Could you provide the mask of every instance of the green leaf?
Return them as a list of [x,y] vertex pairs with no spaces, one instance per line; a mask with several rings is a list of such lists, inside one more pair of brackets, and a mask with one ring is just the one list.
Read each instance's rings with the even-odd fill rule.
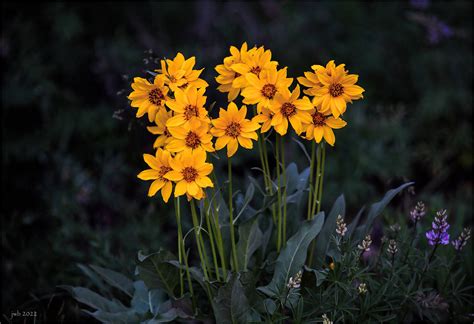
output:
[[287,187],[287,195],[291,195],[295,190],[296,192],[299,181],[299,175],[298,170],[296,164],[292,161],[287,167],[285,171],[285,176]]
[[361,216],[365,210],[365,206],[363,206],[356,215],[352,221],[351,224],[348,225],[347,228],[346,236],[350,238],[352,237],[352,234],[356,228]]
[[101,278],[95,272],[91,270],[88,266],[81,264],[78,263],[77,265],[84,274],[98,287],[101,292],[105,292],[109,291],[109,287],[106,287],[106,286]]
[[376,217],[380,215],[383,210],[394,197],[404,189],[412,185],[415,182],[410,182],[400,186],[397,188],[389,190],[385,195],[382,200],[376,203],[372,204],[369,211],[366,219],[363,225],[359,226],[356,230],[354,234],[354,238],[355,242],[362,240],[368,233]]
[[324,212],[321,212],[316,215],[314,219],[310,221],[305,221],[300,228],[288,241],[285,247],[280,252],[280,254],[277,259],[273,278],[267,286],[259,287],[258,290],[271,297],[282,297],[285,291],[289,278],[294,276],[298,271],[302,270],[307,254],[307,250],[310,243],[319,233],[324,223]]
[[131,304],[131,308],[136,312],[140,314],[144,314],[148,312],[149,310],[149,299],[148,290],[143,281],[139,280],[141,281],[137,281],[133,282],[134,292],[133,299],[132,297]]
[[[204,276],[201,270],[195,267],[189,267],[189,270],[191,278],[198,282],[205,292],[207,288]],[[170,260],[172,261],[168,261],[169,264],[179,269],[186,270],[185,266],[180,264],[179,261],[175,260]],[[208,285],[210,290],[213,296],[216,290],[214,286],[213,285]]]
[[143,320],[142,316],[136,313],[132,310],[128,309],[129,310],[118,312],[107,312],[99,310],[92,312],[85,310],[83,311],[103,323],[122,323],[126,324],[131,323],[138,323]]
[[[253,199],[255,191],[255,186],[251,183],[250,183],[245,194],[244,200],[239,211],[237,215],[234,219],[234,223],[235,225],[238,219],[239,219],[246,209],[252,199]],[[254,215],[250,215],[251,218]],[[252,214],[255,214],[255,210],[254,213]]]
[[129,296],[132,297],[134,292],[133,281],[128,278],[122,274],[112,270],[93,265],[88,265],[97,273],[110,285],[122,291]]
[[326,219],[323,227],[315,242],[315,250],[313,259],[316,268],[320,268],[323,264],[330,244],[330,239],[331,235],[334,235],[336,227],[336,220],[338,215],[345,216],[345,202],[344,195],[340,195],[336,200],[327,218]]
[[319,287],[324,281],[327,278],[329,271],[328,269],[320,270],[313,269],[306,266],[304,266],[305,271],[311,272],[315,275],[316,281],[316,286]]
[[251,316],[251,309],[246,296],[242,285],[239,279],[241,274],[233,273],[227,283],[218,290],[218,294],[213,303],[214,313],[217,323],[248,323]]
[[110,300],[105,298],[91,290],[87,288],[82,287],[62,286],[58,287],[66,290],[70,292],[74,299],[78,300],[77,301],[97,310],[100,310],[106,312],[120,312],[127,311],[127,309],[120,301],[116,300]]
[[174,290],[179,282],[179,273],[175,269],[168,261],[176,259],[172,253],[161,249],[160,251],[149,255],[144,255],[140,250],[138,256],[139,262],[136,269],[139,278],[144,281],[148,289],[164,289],[170,296],[174,296]]
[[257,249],[261,246],[262,242],[262,233],[259,227],[258,218],[253,219],[239,226],[239,240],[237,246],[237,252],[238,264],[243,265],[243,269],[246,270],[250,259]]

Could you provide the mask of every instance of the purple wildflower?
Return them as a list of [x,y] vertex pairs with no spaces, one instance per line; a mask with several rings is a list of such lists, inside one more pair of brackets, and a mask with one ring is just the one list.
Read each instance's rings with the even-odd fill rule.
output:
[[453,245],[456,251],[461,251],[463,247],[468,243],[466,242],[470,239],[471,233],[471,229],[469,228],[464,228],[464,229],[457,239],[453,241],[452,240],[452,245]]
[[424,203],[420,201],[420,202],[417,203],[415,207],[411,212],[410,210],[410,217],[413,222],[416,223],[425,215],[425,207]]
[[432,229],[426,233],[426,238],[428,239],[428,243],[433,246],[442,245],[448,245],[450,236],[447,232],[450,226],[447,222],[447,216],[446,210],[437,211],[437,215],[432,223]]

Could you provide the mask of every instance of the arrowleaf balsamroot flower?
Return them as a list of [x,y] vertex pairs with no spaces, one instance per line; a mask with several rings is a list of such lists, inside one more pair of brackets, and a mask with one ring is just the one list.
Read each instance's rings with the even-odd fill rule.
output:
[[293,81],[293,78],[287,78],[287,67],[277,71],[276,67],[272,67],[267,70],[262,71],[259,76],[252,73],[247,73],[246,78],[249,84],[246,88],[243,89],[241,94],[244,98],[242,103],[247,104],[257,104],[257,112],[260,113],[263,108],[269,108],[277,92],[282,92],[290,86]]
[[131,106],[137,108],[136,117],[142,117],[146,112],[148,115],[149,122],[154,122],[156,113],[162,109],[164,109],[165,102],[170,99],[168,95],[169,88],[165,86],[164,77],[157,75],[154,80],[153,85],[146,79],[139,77],[135,77],[131,86],[133,90],[128,97],[131,101]]
[[300,84],[310,89],[308,89],[302,90],[305,94],[313,96],[314,95],[313,91],[322,87],[323,85],[319,80],[317,76],[316,71],[320,69],[324,69],[326,68],[320,65],[314,65],[310,67],[314,70],[314,73],[309,71],[305,72],[304,73],[305,77],[298,77],[297,80]]
[[175,197],[181,196],[187,193],[188,199],[194,198],[198,200],[202,199],[205,196],[203,188],[212,187],[214,186],[211,180],[208,176],[213,170],[213,165],[210,163],[206,163],[206,152],[203,150],[188,150],[180,153],[170,160],[170,165],[172,170],[165,174],[164,177],[169,180],[176,182],[174,194]]
[[274,99],[270,105],[270,109],[273,113],[271,124],[274,128],[276,132],[283,136],[287,133],[288,127],[288,123],[290,123],[295,131],[299,135],[303,130],[303,124],[311,123],[311,116],[308,111],[312,110],[313,106],[310,100],[306,96],[300,99],[299,100],[300,90],[298,84],[292,93],[286,88],[276,94]]
[[208,152],[213,152],[214,150],[212,143],[212,136],[209,132],[209,124],[198,119],[192,119],[187,125],[183,125],[178,127],[173,127],[168,130],[172,134],[172,138],[166,146],[167,150],[174,153],[179,152],[186,150],[191,150],[202,149]]
[[148,126],[147,129],[151,134],[158,135],[153,145],[154,148],[162,147],[166,145],[172,138],[171,134],[166,126],[166,123],[169,118],[172,117],[172,111],[168,111],[167,109],[161,109],[156,113],[155,120],[155,126]]
[[176,91],[178,89],[184,89],[190,87],[200,88],[204,88],[208,86],[207,82],[199,77],[204,69],[198,70],[193,70],[195,63],[195,58],[194,56],[186,60],[182,53],[178,53],[173,60],[168,59],[164,60],[161,60],[161,70],[155,70],[164,76],[164,81],[169,87],[172,91]]
[[251,55],[257,49],[254,47],[248,51],[247,49],[248,47],[246,41],[242,45],[240,50],[232,45],[230,49],[231,56],[224,58],[223,64],[217,65],[214,69],[220,74],[215,78],[216,82],[220,84],[217,89],[221,92],[228,92],[228,101],[230,102],[236,99],[239,94],[242,87],[239,85],[243,83],[238,80],[235,85],[233,84],[235,79],[239,78],[244,81],[245,86],[247,82],[244,75],[243,77],[240,73],[235,72],[231,67],[235,64],[242,63],[242,57]]
[[278,62],[274,61],[271,61],[272,54],[270,50],[265,50],[263,46],[261,47],[252,49],[247,52],[242,52],[241,59],[241,63],[237,62],[231,66],[231,69],[237,73],[238,75],[233,82],[232,86],[235,88],[243,88],[248,86],[247,74],[251,73],[258,77],[259,77],[262,72],[274,68],[278,67]]
[[345,64],[335,65],[334,61],[331,61],[327,64],[325,69],[317,68],[316,73],[317,76],[322,85],[321,87],[316,86],[316,87],[310,89],[307,93],[315,96],[314,101],[315,105],[317,106],[321,105],[321,109],[324,113],[329,111],[334,115],[335,119],[345,112],[347,103],[357,99],[363,98],[362,94],[365,90],[361,87],[355,84],[358,80],[358,75],[348,73],[344,68]]
[[334,146],[335,142],[335,137],[333,129],[338,129],[342,128],[348,124],[340,118],[336,118],[332,116],[330,112],[323,112],[320,106],[316,106],[316,108],[310,111],[311,118],[311,122],[302,126],[306,129],[305,130],[306,139],[311,140],[313,139],[318,143],[320,143],[323,137],[329,145]]
[[258,137],[256,130],[260,128],[260,126],[257,122],[246,119],[247,109],[245,105],[239,110],[235,103],[231,102],[228,106],[227,111],[221,108],[219,114],[219,118],[212,120],[213,127],[210,132],[217,138],[215,146],[215,150],[219,150],[227,146],[227,156],[230,157],[234,155],[238,148],[239,144],[243,147],[249,149],[253,149],[253,144],[252,139],[257,141]]
[[178,89],[174,92],[175,100],[171,101],[167,101],[166,105],[172,110],[174,111],[174,116],[168,119],[166,125],[169,128],[183,125],[194,119],[198,119],[207,122],[209,122],[208,112],[204,107],[207,98],[204,94],[205,88],[197,89],[193,87],[190,87],[184,90]]
[[155,195],[161,189],[161,194],[164,201],[167,203],[172,191],[172,182],[165,178],[164,175],[171,171],[172,169],[170,165],[171,156],[169,152],[161,149],[158,149],[155,156],[148,154],[143,155],[144,160],[151,169],[144,170],[137,175],[138,178],[142,180],[154,180],[151,184],[148,192],[148,196],[151,197]]

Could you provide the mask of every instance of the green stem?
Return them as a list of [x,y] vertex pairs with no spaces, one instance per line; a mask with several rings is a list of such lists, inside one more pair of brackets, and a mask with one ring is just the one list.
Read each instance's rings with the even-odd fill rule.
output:
[[214,234],[215,230],[211,223],[208,210],[210,209],[208,207],[209,203],[207,198],[205,198],[204,201],[204,209],[205,213],[206,223],[208,229],[209,237],[213,259],[214,266],[216,274],[216,277],[217,281],[220,281],[220,276],[217,258],[214,241]]
[[204,256],[205,250],[204,252],[202,238],[200,231],[201,231],[200,225],[198,221],[194,199],[192,199],[190,203],[191,209],[192,218],[194,229],[197,247],[198,247],[198,251],[205,279],[209,282],[209,277],[207,264],[206,260]]
[[287,205],[286,201],[287,193],[287,189],[286,168],[285,162],[284,141],[284,137],[281,137],[280,147],[281,151],[282,169],[283,185],[285,188],[283,192],[283,197],[282,201],[283,205],[283,236],[282,245],[285,246],[286,244],[286,236],[287,214]]
[[[185,270],[188,283],[188,287],[192,298],[193,310],[196,311],[196,302],[193,290],[192,282],[189,270],[187,255],[185,249],[185,242],[183,238],[182,230],[181,217],[181,213],[179,197],[175,198],[175,209],[178,228],[178,237],[180,241],[179,246],[180,250],[179,253],[184,261],[185,266]],[[184,282],[182,286],[184,287]],[[181,268],[180,273],[181,275]],[[182,291],[185,289],[183,288]],[[180,262],[181,265],[181,259]]]
[[[321,203],[323,187],[323,181],[325,165],[325,146],[321,141],[317,154],[317,160],[316,181],[314,193],[312,210],[311,215],[312,220],[316,214],[319,213],[321,207]],[[312,267],[312,264],[315,246],[315,241],[313,240],[309,249],[308,264],[309,267]]]
[[213,219],[215,223],[216,233],[217,245],[222,267],[224,280],[227,278],[227,265],[221,230],[219,223],[219,210],[217,206],[216,199],[217,196],[215,187],[219,188],[219,186],[216,175],[215,174],[213,170],[212,175],[215,186],[214,184],[213,214]]
[[318,204],[316,214],[320,212],[321,207],[322,203],[323,183],[324,179],[325,165],[325,146],[326,145],[322,144],[322,154],[321,171],[319,187],[318,192]]
[[323,144],[319,144],[317,151],[317,163],[316,174],[312,176],[315,176],[315,181],[313,194],[313,198],[311,212],[310,219],[313,219],[315,214],[317,203],[318,194],[319,186],[321,171],[321,160],[322,160],[321,156],[322,150],[321,145]]
[[277,202],[278,216],[277,229],[278,227],[277,234],[277,252],[279,252],[281,247],[282,233],[282,212],[281,208],[282,204],[281,189],[282,185],[281,181],[280,162],[280,148],[281,136],[278,134],[276,134],[276,147],[275,151],[276,157],[276,166],[278,186],[277,193]]
[[316,142],[312,140],[311,151],[311,155],[310,172],[310,176],[309,180],[310,180],[309,186],[308,205],[307,220],[310,220],[312,217],[311,211],[312,205],[312,199],[314,188],[313,184],[314,180],[314,172],[315,162]]
[[[182,247],[181,248],[182,242],[182,230],[180,218],[180,214],[179,197],[178,197],[174,199],[176,218],[178,229],[178,259],[180,264],[184,263],[183,262]],[[182,297],[184,293],[184,279],[181,267],[179,270],[180,286],[180,297]]]
[[[264,158],[267,172],[267,179],[269,186],[269,191],[270,195],[273,195],[274,191],[273,192],[273,187],[271,171],[269,166],[268,155],[267,150],[265,137],[262,134],[263,154]],[[276,213],[276,208],[275,204],[272,204],[271,208],[272,212],[272,217],[275,225],[277,224]]]
[[258,135],[258,141],[259,153],[262,166],[263,174],[264,181],[265,187],[266,192],[269,192],[269,185],[268,181],[266,165],[264,156],[263,151],[263,149],[262,136],[260,132]]
[[236,244],[235,239],[235,235],[233,217],[233,202],[232,181],[232,171],[231,158],[228,158],[228,168],[229,190],[229,212],[230,230],[232,253],[233,266],[234,270],[234,271],[238,271],[239,267],[238,265],[237,254]]

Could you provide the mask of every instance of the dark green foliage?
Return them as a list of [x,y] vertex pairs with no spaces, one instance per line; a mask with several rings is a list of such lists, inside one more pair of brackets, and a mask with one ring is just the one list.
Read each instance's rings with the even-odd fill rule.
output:
[[[148,256],[139,255],[137,270],[138,277],[145,280],[133,282],[133,291],[128,290],[132,282],[120,274],[93,266],[90,267],[113,287],[119,288],[131,301],[124,304],[116,299],[103,297],[86,288],[66,287],[78,302],[91,307],[94,311],[85,311],[102,322],[115,321],[121,317],[133,322],[149,323],[196,319],[221,323],[250,323],[254,322],[277,323],[287,321],[294,323],[303,323],[325,315],[335,322],[416,322],[420,321],[437,322],[460,322],[473,318],[469,313],[473,306],[472,293],[474,286],[467,284],[463,261],[465,253],[455,253],[452,246],[441,246],[433,259],[427,257],[433,250],[417,240],[418,233],[406,227],[390,227],[380,245],[371,244],[372,255],[365,255],[357,247],[361,242],[359,235],[337,234],[334,214],[345,216],[344,198],[340,195],[326,219],[322,211],[312,220],[298,225],[299,230],[287,241],[275,260],[272,252],[264,254],[265,260],[259,262],[259,258],[250,252],[241,260],[255,260],[246,265],[244,271],[230,273],[224,282],[206,280],[198,268],[190,268],[192,280],[200,285],[193,285],[197,305],[191,306],[192,296],[177,297],[174,288],[178,283],[176,268],[186,270],[177,260],[169,260],[173,255],[163,250]],[[371,224],[380,214],[393,197],[411,184],[408,183],[390,191],[369,209],[367,218],[358,225],[359,233],[373,233]],[[254,215],[249,221],[240,224],[239,229],[242,251],[256,251],[262,242],[256,245],[254,236],[260,229],[258,216]],[[311,267],[305,264],[309,245],[314,239],[321,248],[315,250],[315,257],[321,261]],[[81,266],[105,296],[110,294],[88,268]],[[300,286],[292,286],[292,281],[300,270],[303,275]],[[387,239],[395,240],[396,250],[387,249]],[[166,291],[169,301],[151,297]],[[420,221],[420,227],[427,228],[426,222]],[[274,264],[269,269],[265,264]]]

